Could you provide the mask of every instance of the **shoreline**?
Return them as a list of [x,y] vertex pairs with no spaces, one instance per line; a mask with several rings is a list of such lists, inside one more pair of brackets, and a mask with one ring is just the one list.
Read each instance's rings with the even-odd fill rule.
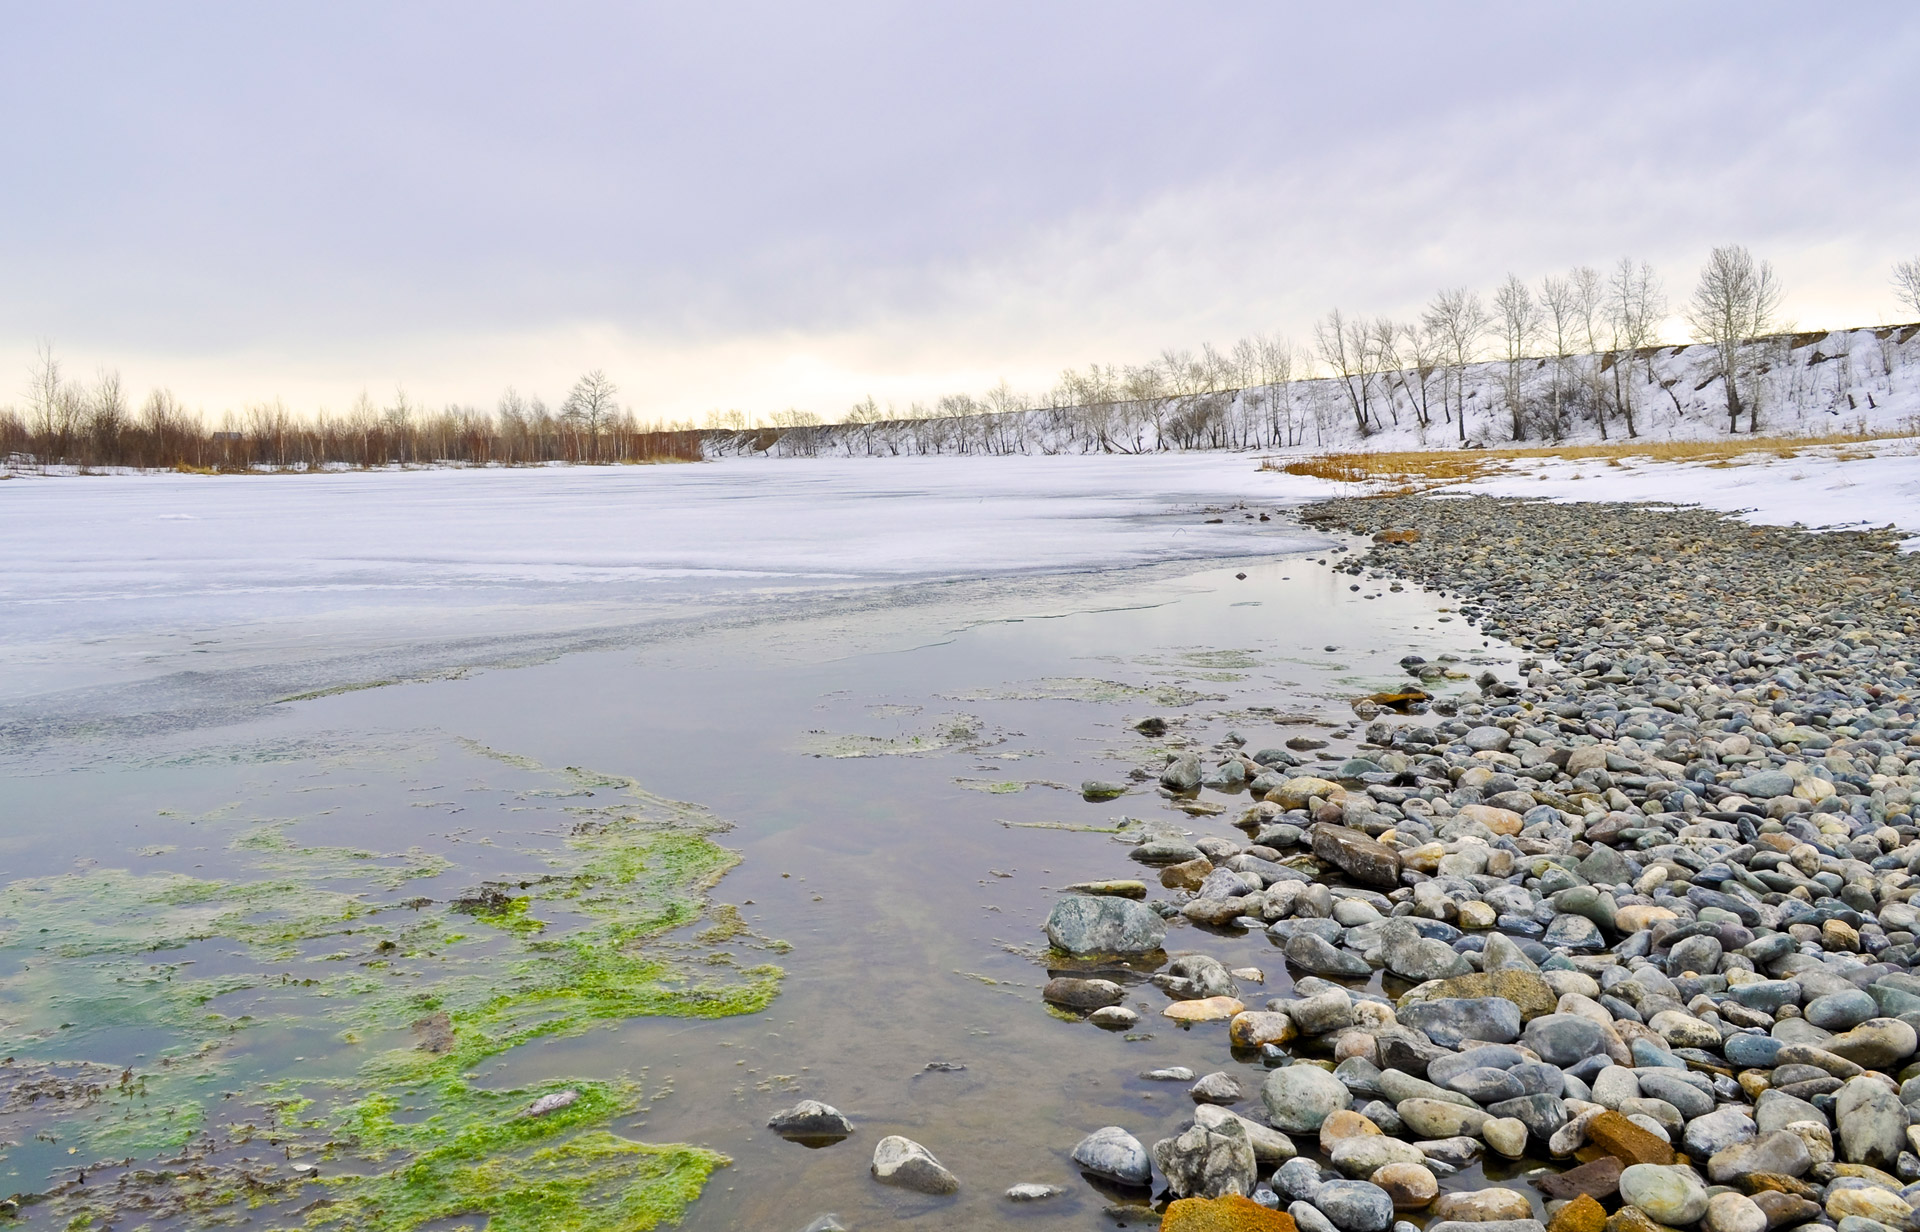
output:
[[[1247,1192],[1314,1232],[1382,1232],[1396,1217],[1544,1220],[1557,1232],[1701,1225],[1710,1232],[1749,1232],[1852,1217],[1902,1227],[1919,1196],[1920,1163],[1906,1129],[1920,1004],[1908,865],[1920,852],[1910,810],[1915,768],[1913,566],[1887,533],[1806,534],[1694,510],[1408,498],[1329,500],[1300,511],[1306,526],[1362,534],[1417,530],[1336,566],[1354,577],[1448,588],[1485,632],[1536,653],[1523,684],[1495,683],[1452,717],[1366,713],[1367,743],[1325,780],[1229,739],[1165,767],[1162,793],[1175,803],[1253,776],[1265,799],[1190,843],[1171,825],[1149,828],[1133,853],[1172,893],[1145,907],[1094,887],[1058,901],[1048,930],[1058,950],[1183,956],[1153,981],[1174,999],[1160,1011],[1218,1036],[1189,1128],[1148,1148],[1119,1125],[1089,1137],[1075,1153],[1090,1176],[1137,1184],[1131,1201],[1200,1200],[1170,1208],[1165,1227],[1268,1226],[1221,1195]],[[1297,994],[1254,1009],[1247,974],[1204,954],[1246,925],[1282,935]],[[1137,976],[1055,961],[1049,1000],[1122,1027]],[[1447,1181],[1483,1156],[1550,1171],[1581,1165],[1566,1182],[1450,1193]],[[1381,967],[1414,986],[1393,1001],[1364,989]],[[1455,1062],[1469,1039],[1495,1049]]]

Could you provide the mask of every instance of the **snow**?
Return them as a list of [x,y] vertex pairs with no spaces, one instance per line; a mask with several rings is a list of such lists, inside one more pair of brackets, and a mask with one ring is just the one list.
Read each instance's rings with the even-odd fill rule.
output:
[[[1461,445],[1460,429],[1442,406],[1445,370],[1382,372],[1365,378],[1370,414],[1368,433],[1360,433],[1347,386],[1332,377],[1296,380],[1287,384],[1199,390],[1148,403],[1059,408],[945,419],[821,427],[790,432],[772,446],[777,455],[889,456],[928,453],[1042,453],[1230,449],[1278,453],[1452,449]],[[1609,410],[1604,430],[1585,408],[1595,375],[1608,400],[1623,392],[1634,409],[1636,435],[1645,440],[1727,440],[1726,394],[1711,347],[1667,344],[1617,367],[1596,356],[1522,360],[1517,368],[1526,434],[1516,443],[1508,403],[1506,364],[1486,361],[1466,367],[1462,389],[1448,398],[1466,404],[1466,440],[1480,446],[1615,443],[1628,435],[1617,410]],[[1749,343],[1744,360],[1746,400],[1758,407],[1758,430],[1764,436],[1892,435],[1920,431],[1920,323],[1777,336]],[[710,453],[750,452],[766,448],[768,437],[711,437]],[[1550,426],[1557,387],[1563,423]],[[1739,431],[1750,432],[1753,422],[1743,415]],[[1416,403],[1428,408],[1424,425]]]
[[14,478],[0,487],[0,698],[125,679],[130,672],[223,665],[236,645],[287,653],[647,621],[722,603],[903,582],[1096,569],[1289,550],[1309,542],[1298,533],[1235,519],[1209,526],[1190,507],[1246,500],[1273,502],[1305,488],[1239,454],[1140,457],[935,457],[891,460],[739,460],[687,465],[209,477],[172,474]]
[[1898,528],[1905,536],[1903,550],[1920,550],[1920,442],[1906,440],[1873,442],[1870,446],[1824,446],[1796,448],[1786,458],[1769,451],[1740,455],[1721,461],[1660,461],[1647,457],[1624,457],[1614,466],[1605,459],[1518,458],[1502,473],[1448,489],[1494,496],[1570,501],[1657,502],[1698,506],[1734,513],[1756,524],[1832,529]]

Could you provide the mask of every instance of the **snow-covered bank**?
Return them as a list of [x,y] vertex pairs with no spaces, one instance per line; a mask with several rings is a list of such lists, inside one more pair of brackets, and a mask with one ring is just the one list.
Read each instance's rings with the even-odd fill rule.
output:
[[1511,459],[1499,473],[1451,487],[1445,491],[1557,501],[1666,502],[1736,513],[1757,524],[1832,529],[1896,527],[1905,534],[1904,551],[1920,550],[1920,441],[1876,441],[1869,446],[1816,446],[1780,453],[1757,452],[1719,461],[1661,461],[1646,457],[1579,459],[1536,457]]
[[[1395,450],[1555,442],[1588,443],[1605,439],[1704,440],[1730,437],[1726,393],[1710,346],[1655,347],[1642,352],[1524,359],[1512,371],[1503,361],[1469,364],[1461,378],[1439,366],[1225,388],[1163,388],[1152,397],[1106,403],[955,416],[707,434],[708,456],[811,456],[876,457],[957,454],[1140,453],[1213,449],[1301,452],[1354,449]],[[1749,343],[1743,360],[1742,397],[1756,413],[1742,416],[1737,432],[1767,436],[1910,433],[1920,428],[1920,324],[1780,335]]]

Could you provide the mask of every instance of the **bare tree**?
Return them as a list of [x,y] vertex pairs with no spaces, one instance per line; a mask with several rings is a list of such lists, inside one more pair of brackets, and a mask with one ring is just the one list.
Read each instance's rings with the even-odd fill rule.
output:
[[1643,261],[1636,267],[1631,258],[1622,258],[1607,285],[1607,303],[1612,335],[1614,397],[1630,438],[1638,435],[1634,414],[1632,372],[1633,361],[1638,356],[1650,381],[1652,373],[1650,348],[1657,342],[1659,324],[1669,311],[1663,286],[1651,265]]
[[1440,349],[1438,341],[1431,329],[1420,323],[1405,323],[1400,326],[1402,353],[1407,359],[1413,383],[1407,385],[1418,423],[1423,430],[1431,425],[1429,405],[1429,389],[1431,378],[1439,365]]
[[602,370],[596,369],[579,378],[562,406],[562,417],[578,425],[587,432],[590,443],[590,460],[598,461],[600,435],[619,408],[613,399],[619,390]]
[[1895,264],[1893,280],[1897,298],[1904,307],[1916,314],[1920,314],[1920,256]]
[[1368,329],[1363,319],[1348,319],[1337,307],[1315,325],[1315,342],[1321,357],[1339,378],[1362,438],[1370,434],[1367,374]]
[[1539,302],[1541,311],[1541,335],[1551,353],[1552,365],[1549,398],[1549,429],[1555,440],[1565,435],[1566,428],[1565,397],[1570,359],[1578,344],[1579,324],[1579,301],[1572,279],[1549,275],[1543,278]]
[[1503,391],[1511,423],[1512,440],[1517,441],[1525,438],[1525,408],[1523,362],[1529,355],[1539,327],[1539,310],[1527,285],[1510,272],[1495,294],[1495,304],[1498,314],[1501,339],[1501,356],[1505,365]]
[[1577,327],[1577,337],[1587,356],[1584,373],[1588,389],[1588,397],[1602,440],[1607,439],[1606,407],[1601,369],[1599,325],[1602,318],[1603,290],[1601,275],[1591,266],[1578,266],[1570,271],[1567,280]]
[[1466,441],[1465,406],[1465,369],[1477,360],[1491,319],[1477,294],[1461,288],[1439,292],[1423,314],[1423,323],[1438,341],[1454,388],[1459,441]]
[[1368,328],[1368,362],[1366,366],[1371,372],[1379,374],[1381,395],[1386,402],[1394,427],[1398,426],[1397,400],[1394,395],[1390,377],[1403,367],[1398,345],[1400,333],[1399,327],[1389,318],[1381,317],[1374,320]]
[[[1724,379],[1730,431],[1735,431],[1744,405],[1739,388],[1743,374],[1744,351],[1749,342],[1775,326],[1782,291],[1769,262],[1756,262],[1742,245],[1728,245],[1713,249],[1684,313],[1695,338],[1714,348],[1717,373]],[[1749,408],[1749,431],[1756,430],[1758,405]]]

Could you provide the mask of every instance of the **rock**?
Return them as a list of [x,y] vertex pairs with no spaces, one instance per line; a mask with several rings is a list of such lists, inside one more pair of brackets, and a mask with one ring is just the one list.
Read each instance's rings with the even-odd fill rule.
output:
[[1109,879],[1078,882],[1062,887],[1063,892],[1099,896],[1112,896],[1144,900],[1147,890],[1145,883],[1132,879]]
[[1330,1220],[1316,1207],[1305,1201],[1294,1201],[1287,1210],[1300,1232],[1339,1232]]
[[1197,1103],[1228,1105],[1238,1102],[1244,1095],[1238,1081],[1224,1071],[1216,1071],[1201,1078],[1188,1089],[1189,1096]]
[[1526,1195],[1516,1190],[1498,1187],[1491,1187],[1469,1191],[1448,1193],[1439,1198],[1434,1207],[1434,1216],[1440,1220],[1479,1224],[1488,1222],[1533,1218],[1533,1207]]
[[1782,771],[1769,770],[1736,779],[1726,785],[1729,791],[1757,801],[1790,796],[1795,785],[1791,776]]
[[1484,1111],[1434,1099],[1411,1098],[1402,1100],[1396,1106],[1396,1112],[1411,1131],[1425,1138],[1447,1138],[1464,1135],[1478,1135],[1490,1116]]
[[1181,1082],[1192,1082],[1196,1076],[1193,1070],[1184,1066],[1171,1066],[1139,1073],[1142,1079],[1152,1081]]
[[1202,763],[1196,753],[1184,753],[1175,757],[1158,777],[1160,785],[1175,793],[1195,792],[1200,788],[1203,775]]
[[1465,1040],[1471,1039],[1497,1043],[1508,1043],[1520,1037],[1522,1023],[1519,1008],[1513,1002],[1497,997],[1476,997],[1472,998],[1444,998],[1414,1003],[1398,1011],[1399,1020],[1406,1025],[1425,1032],[1435,1043],[1456,1048]]
[[1672,1163],[1674,1155],[1670,1144],[1630,1121],[1619,1112],[1610,1110],[1600,1113],[1587,1123],[1587,1140],[1626,1165]]
[[790,1139],[821,1139],[840,1140],[852,1134],[854,1128],[848,1118],[831,1106],[815,1100],[802,1100],[792,1107],[777,1113],[769,1120],[768,1126],[781,1136]]
[[1586,1058],[1605,1052],[1604,1029],[1591,1019],[1577,1015],[1555,1013],[1539,1017],[1527,1024],[1521,1037],[1522,1043],[1548,1063],[1565,1067]]
[[1264,1044],[1283,1044],[1295,1038],[1299,1033],[1290,1016],[1284,1013],[1261,1011],[1247,1011],[1233,1017],[1229,1026],[1229,1036],[1232,1046],[1239,1048],[1257,1048]]
[[876,1146],[871,1167],[872,1174],[879,1183],[932,1195],[952,1194],[959,1189],[959,1181],[925,1147],[903,1136],[894,1135],[883,1138]]
[[1695,1223],[1705,1214],[1710,1200],[1705,1188],[1689,1167],[1650,1164],[1635,1164],[1623,1170],[1617,1187],[1622,1200],[1638,1208],[1654,1221],[1675,1226]]
[[1798,1177],[1813,1164],[1806,1145],[1798,1135],[1785,1130],[1773,1130],[1761,1133],[1751,1140],[1726,1147],[1712,1155],[1707,1162],[1708,1176],[1717,1184],[1731,1183],[1758,1174]]
[[[1322,1152],[1330,1154],[1336,1145],[1345,1140],[1353,1138],[1383,1138],[1382,1129],[1365,1114],[1348,1109],[1331,1112],[1321,1124],[1318,1134],[1319,1145]],[[1374,1167],[1382,1166],[1377,1162]]]
[[[1523,1022],[1555,1011],[1559,995],[1539,972],[1523,968],[1506,968],[1443,979],[1408,994],[1401,1004],[1449,998],[1499,998],[1513,1002],[1520,1009]],[[1503,943],[1508,939],[1495,934]]]
[[547,1094],[532,1101],[527,1108],[520,1113],[518,1119],[536,1119],[566,1108],[577,1102],[580,1097],[578,1090],[569,1089]]
[[1236,998],[1225,996],[1218,996],[1199,999],[1176,1001],[1163,1008],[1162,1015],[1167,1018],[1182,1022],[1204,1022],[1230,1019],[1246,1010],[1244,1004]]
[[1424,1155],[1411,1144],[1377,1134],[1345,1138],[1335,1142],[1328,1154],[1329,1161],[1336,1170],[1348,1177],[1364,1179],[1385,1166],[1396,1163],[1424,1164]]
[[1437,1220],[1428,1224],[1425,1232],[1545,1232],[1544,1225],[1536,1219],[1493,1220],[1478,1222],[1468,1222],[1452,1220]]
[[1689,1154],[1701,1158],[1707,1158],[1730,1147],[1749,1141],[1755,1136],[1756,1130],[1748,1108],[1736,1106],[1727,1106],[1697,1117],[1687,1124],[1682,1137],[1683,1146]]
[[1203,854],[1192,859],[1168,865],[1160,870],[1160,883],[1165,889],[1197,891],[1204,885],[1206,879],[1213,871],[1213,864]]
[[1656,1013],[1647,1024],[1672,1046],[1712,1049],[1720,1045],[1720,1033],[1709,1024],[1682,1012],[1669,1010]]
[[1314,975],[1352,979],[1369,978],[1373,968],[1360,956],[1335,946],[1325,939],[1312,933],[1302,933],[1295,936],[1287,943],[1284,953],[1289,963]]
[[1897,1095],[1874,1078],[1862,1076],[1850,1080],[1835,1094],[1833,1120],[1838,1132],[1839,1157],[1850,1163],[1866,1164],[1880,1169],[1891,1169],[1903,1147],[1907,1115]]
[[1085,780],[1081,785],[1081,793],[1084,799],[1090,802],[1101,802],[1113,800],[1125,794],[1128,787],[1124,784],[1095,780]]
[[1174,959],[1166,971],[1153,977],[1155,983],[1177,999],[1199,999],[1237,996],[1238,989],[1224,965],[1210,956],[1189,954]]
[[1297,1150],[1292,1140],[1278,1130],[1259,1124],[1223,1108],[1211,1105],[1203,1105],[1195,1111],[1195,1122],[1211,1125],[1230,1119],[1238,1122],[1247,1135],[1257,1163],[1263,1166],[1277,1166],[1296,1157]]
[[1764,1211],[1749,1197],[1735,1193],[1720,1193],[1710,1198],[1703,1223],[1706,1232],[1767,1232],[1768,1219]]
[[1026,1202],[1046,1200],[1057,1196],[1063,1191],[1055,1186],[1037,1183],[1019,1183],[1010,1187],[1004,1194],[1007,1199],[1017,1202]]
[[1824,1029],[1835,1031],[1844,1031],[1865,1022],[1879,1014],[1878,1006],[1867,992],[1855,989],[1816,997],[1804,1007],[1803,1013],[1806,1020]]
[[1055,947],[1072,954],[1142,954],[1160,950],[1165,937],[1166,921],[1143,905],[1123,898],[1076,895],[1057,900],[1046,923],[1046,935]]
[[1564,1105],[1558,1097],[1541,1094],[1520,1097],[1491,1105],[1486,1110],[1496,1118],[1511,1118],[1521,1121],[1535,1140],[1545,1142],[1566,1122],[1567,1116]]
[[1610,1198],[1617,1190],[1618,1179],[1624,1166],[1619,1159],[1611,1155],[1603,1155],[1598,1158],[1559,1174],[1544,1172],[1532,1178],[1531,1183],[1550,1199],[1565,1199],[1583,1195],[1599,1199]]
[[1341,1232],[1385,1232],[1394,1219],[1392,1198],[1380,1187],[1366,1181],[1335,1180],[1323,1183],[1313,1197],[1313,1204]]
[[1522,815],[1510,809],[1484,804],[1464,805],[1455,812],[1461,820],[1478,823],[1496,835],[1505,836],[1518,835],[1524,824]]
[[1421,1163],[1397,1162],[1385,1165],[1371,1175],[1370,1182],[1385,1191],[1396,1210],[1416,1210],[1426,1207],[1438,1195],[1438,1182],[1432,1171]]
[[1303,1034],[1319,1035],[1342,1030],[1354,1023],[1354,1004],[1349,994],[1340,989],[1333,989],[1326,992],[1308,996],[1286,1005],[1286,1012]]
[[1890,1070],[1901,1061],[1912,1055],[1920,1045],[1920,1036],[1912,1025],[1897,1018],[1873,1017],[1825,1042],[1825,1050],[1846,1060],[1870,1069]]
[[1174,1200],[1168,1207],[1160,1227],[1161,1232],[1296,1232],[1296,1225],[1290,1216],[1282,1212],[1267,1209],[1250,1199],[1235,1194],[1215,1199],[1187,1198]]
[[1820,1206],[1814,1202],[1798,1196],[1782,1192],[1762,1190],[1752,1196],[1755,1203],[1767,1217],[1769,1228],[1776,1229],[1795,1226],[1817,1218],[1822,1212]]
[[1604,1209],[1594,1197],[1585,1193],[1580,1193],[1553,1215],[1547,1226],[1548,1232],[1603,1232],[1606,1226],[1607,1215]]
[[1326,1071],[1307,1065],[1291,1065],[1271,1072],[1263,1083],[1262,1096],[1271,1125],[1282,1132],[1316,1132],[1332,1112],[1351,1107],[1352,1098],[1345,1084]]
[[1483,1105],[1518,1097],[1522,1092],[1521,1085],[1508,1071],[1486,1067],[1481,1067],[1464,1071],[1449,1078],[1446,1086]]
[[1399,884],[1399,856],[1394,850],[1361,832],[1344,826],[1324,824],[1315,825],[1312,835],[1312,849],[1315,856],[1337,866],[1360,883],[1394,888]]
[[1202,858],[1202,854],[1196,846],[1181,839],[1173,838],[1159,838],[1147,840],[1132,848],[1128,857],[1137,862],[1153,866],[1168,866],[1193,862]]
[[1117,1004],[1125,999],[1125,990],[1119,985],[1108,980],[1065,977],[1054,977],[1043,988],[1043,1000],[1051,1004],[1071,1009],[1089,1011]]
[[1230,1194],[1246,1196],[1252,1192],[1257,1174],[1257,1164],[1250,1140],[1238,1118],[1196,1118],[1194,1125],[1175,1137],[1155,1142],[1151,1156],[1166,1177],[1168,1186],[1176,1196],[1216,1198]]
[[1382,955],[1386,968],[1405,979],[1421,982],[1470,974],[1473,969],[1465,956],[1443,942],[1414,934],[1388,943],[1383,949]]
[[1687,1119],[1704,1116],[1713,1110],[1715,1102],[1709,1088],[1704,1090],[1688,1081],[1687,1071],[1649,1068],[1639,1073],[1639,1084],[1644,1097],[1663,1100],[1672,1105]]
[[1098,1026],[1111,1029],[1125,1029],[1136,1025],[1140,1015],[1132,1009],[1117,1005],[1100,1008],[1089,1015],[1089,1021]]
[[1591,1085],[1593,1100],[1605,1107],[1617,1110],[1623,1101],[1640,1097],[1641,1093],[1636,1071],[1625,1066],[1609,1065],[1595,1076]]
[[1827,1196],[1825,1210],[1830,1217],[1838,1219],[1848,1216],[1857,1216],[1874,1220],[1889,1227],[1898,1228],[1906,1226],[1912,1211],[1911,1205],[1897,1194],[1870,1185],[1860,1188],[1833,1189]]
[[1096,1176],[1128,1186],[1145,1187],[1151,1183],[1151,1161],[1146,1149],[1136,1138],[1120,1127],[1107,1126],[1083,1138],[1071,1154],[1072,1161],[1083,1170]]
[[1526,1153],[1529,1131],[1525,1122],[1515,1117],[1490,1117],[1480,1128],[1480,1135],[1495,1152],[1508,1159],[1519,1159]]
[[1826,1123],[1826,1115],[1810,1103],[1776,1090],[1763,1091],[1755,1102],[1755,1119],[1758,1132],[1763,1135],[1796,1121],[1813,1120]]
[[1325,1180],[1318,1164],[1308,1158],[1295,1158],[1285,1163],[1275,1171],[1272,1182],[1275,1189],[1291,1200],[1309,1202]]

